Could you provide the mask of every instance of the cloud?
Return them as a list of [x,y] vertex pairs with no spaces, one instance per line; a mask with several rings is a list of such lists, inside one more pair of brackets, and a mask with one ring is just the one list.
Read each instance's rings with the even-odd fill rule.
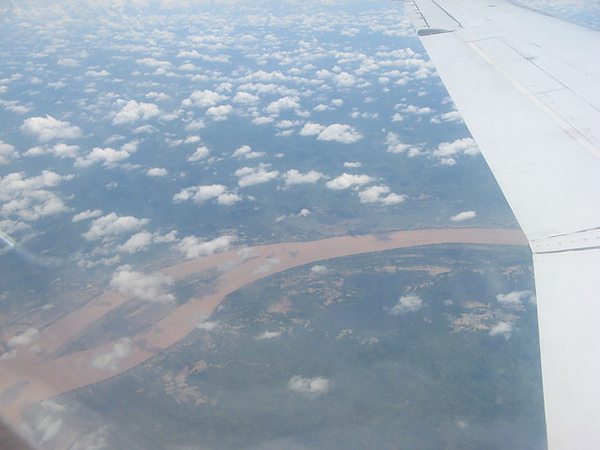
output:
[[265,155],[265,153],[263,152],[253,152],[250,146],[248,145],[244,145],[235,150],[235,151],[232,155],[233,157],[243,159],[253,159],[261,157]]
[[54,215],[70,210],[58,196],[45,188],[55,187],[63,181],[73,179],[72,175],[63,176],[51,171],[44,170],[41,175],[27,178],[22,173],[11,173],[0,179],[0,217],[7,217],[15,216],[27,221],[34,221],[44,217]]
[[205,158],[210,154],[210,150],[205,146],[199,146],[195,151],[188,159],[189,162],[193,162],[198,161]]
[[206,114],[210,118],[215,121],[221,121],[226,120],[228,115],[232,113],[234,109],[232,106],[227,104],[228,105],[213,106],[207,109]]
[[100,354],[94,357],[91,362],[92,367],[105,370],[114,371],[118,370],[118,362],[130,355],[132,350],[131,345],[131,338],[122,338],[112,346],[112,348],[109,353]]
[[469,155],[475,155],[479,153],[479,150],[475,142],[472,138],[461,138],[463,139],[458,139],[452,142],[444,142],[439,144],[437,149],[433,153],[433,155],[441,158],[445,158],[460,154]]
[[311,267],[310,272],[314,274],[323,274],[328,272],[328,268],[326,266],[322,265],[316,265]]
[[75,158],[77,155],[79,150],[79,146],[75,145],[68,145],[63,143],[59,143],[51,147],[43,148],[45,147],[34,147],[25,152],[25,156],[31,156],[50,155],[55,156],[61,159],[70,158]]
[[265,262],[258,267],[254,272],[256,274],[262,274],[267,273],[271,271],[280,264],[283,262],[278,258],[276,257],[268,257]]
[[76,126],[72,125],[68,122],[58,120],[48,114],[46,117],[31,117],[25,120],[21,128],[22,131],[26,133],[34,136],[41,142],[48,142],[55,139],[76,139],[82,136],[81,130]]
[[218,204],[229,206],[241,200],[240,196],[232,192],[228,192],[226,186],[218,184],[206,185],[194,186],[183,189],[172,197],[175,203],[180,203],[188,200],[192,200],[196,203],[202,203],[209,200],[216,199]]
[[238,185],[241,187],[244,187],[267,182],[277,177],[279,173],[278,171],[267,171],[268,165],[262,164],[257,167],[253,168],[249,167],[244,167],[235,171],[235,175],[239,177]]
[[85,211],[77,214],[72,218],[72,222],[76,222],[100,216],[103,212],[100,210],[87,210]]
[[366,174],[358,175],[344,173],[336,178],[327,182],[326,185],[329,189],[338,190],[347,189],[355,186],[359,186],[368,183],[372,181],[372,178]]
[[305,136],[318,135],[321,131],[325,129],[325,126],[315,123],[306,123],[301,129],[298,133],[302,136]]
[[525,299],[533,297],[533,292],[528,290],[523,291],[513,291],[507,294],[498,294],[495,298],[501,303],[507,305],[521,305]]
[[[138,102],[134,100],[131,100],[126,102],[122,108],[113,119],[113,124],[117,125],[130,124],[142,120],[146,120],[159,115],[160,113],[158,106],[153,103],[148,103]],[[123,99],[118,103],[123,104]]]
[[13,146],[4,142],[0,140],[0,165],[7,164],[20,156]]
[[385,143],[387,146],[386,152],[396,154],[408,152],[408,156],[414,156],[419,154],[419,150],[416,148],[402,142],[397,134],[389,131],[386,137]]
[[167,175],[168,174],[168,170],[164,168],[158,168],[154,167],[156,168],[151,168],[147,170],[146,175],[150,177],[163,177]]
[[265,109],[266,112],[271,115],[279,115],[282,111],[300,109],[299,98],[294,96],[286,96],[270,103]]
[[472,219],[476,217],[476,212],[474,211],[464,211],[450,217],[451,221],[457,222],[464,221]]
[[97,163],[102,162],[104,166],[109,166],[130,157],[130,152],[124,149],[118,150],[108,147],[105,148],[95,147],[89,154],[84,157],[77,157],[74,166],[78,168],[85,168]]
[[246,105],[252,105],[256,104],[261,100],[258,96],[251,94],[247,92],[243,92],[239,91],[232,100],[235,103]]
[[210,107],[228,99],[228,97],[226,96],[210,90],[206,90],[202,91],[194,91],[188,99],[183,100],[182,105],[183,106],[206,107]]
[[331,384],[329,380],[323,377],[305,378],[298,376],[293,376],[288,383],[288,388],[293,391],[309,396],[313,398],[317,397],[328,392]]
[[121,245],[117,246],[117,251],[122,252],[128,253],[132,254],[145,249],[153,242],[153,233],[142,231],[131,236],[126,242]]
[[420,310],[423,304],[422,299],[415,295],[408,295],[400,297],[400,298],[397,304],[386,310],[392,315],[398,315],[413,312]]
[[198,238],[194,236],[188,236],[182,239],[181,242],[176,245],[176,247],[186,259],[196,259],[212,255],[212,254],[225,251],[229,249],[231,245],[237,238],[231,235],[225,235],[209,241],[202,241]]
[[128,265],[114,273],[110,282],[110,288],[115,290],[120,294],[126,297],[132,297],[143,300],[154,302],[167,303],[172,302],[176,299],[173,294],[166,293],[165,290],[174,284],[174,280],[170,277],[161,273],[151,274],[146,274],[139,272],[131,271]]
[[7,346],[11,348],[26,346],[32,344],[36,340],[39,333],[39,330],[35,328],[28,328],[25,332],[16,335],[10,338],[7,342]]
[[358,193],[361,203],[380,203],[386,205],[398,204],[402,202],[406,199],[406,195],[400,195],[390,192],[391,190],[388,186],[381,185],[377,186],[372,186]]
[[90,241],[99,239],[110,238],[117,235],[130,233],[138,230],[150,222],[149,218],[139,219],[132,216],[119,216],[113,212],[109,214],[92,221],[90,228],[83,236],[85,239]]
[[274,332],[266,331],[259,335],[254,339],[259,340],[267,340],[275,338],[280,337],[282,333],[279,331]]
[[509,322],[500,322],[491,327],[489,331],[489,336],[497,336],[497,335],[505,337],[505,339],[509,339],[511,335],[513,328],[512,324]]
[[298,184],[302,184],[315,183],[324,177],[325,175],[319,172],[312,170],[306,173],[302,174],[298,170],[294,169],[289,169],[283,176],[286,186],[289,186]]
[[358,168],[362,167],[362,163],[360,162],[344,162],[343,165],[344,167],[351,168]]
[[348,125],[338,124],[332,124],[323,129],[319,134],[317,140],[332,141],[348,144],[354,143],[363,138],[363,136],[352,127]]

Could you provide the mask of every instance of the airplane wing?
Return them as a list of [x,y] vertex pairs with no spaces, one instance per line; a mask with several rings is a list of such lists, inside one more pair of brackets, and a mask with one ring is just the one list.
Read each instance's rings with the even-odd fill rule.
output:
[[424,46],[498,182],[529,241],[533,256],[536,287],[548,445],[552,449],[591,449],[600,446],[600,56],[600,31],[586,28],[500,0],[409,0],[404,2],[405,11],[411,16]]

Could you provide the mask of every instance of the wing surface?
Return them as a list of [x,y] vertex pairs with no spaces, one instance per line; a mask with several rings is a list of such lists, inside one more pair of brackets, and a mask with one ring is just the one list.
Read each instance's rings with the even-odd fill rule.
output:
[[529,241],[533,254],[537,296],[547,430],[550,449],[597,448],[600,444],[600,57],[600,32],[517,6],[504,0],[409,0],[404,4],[431,59],[484,156]]

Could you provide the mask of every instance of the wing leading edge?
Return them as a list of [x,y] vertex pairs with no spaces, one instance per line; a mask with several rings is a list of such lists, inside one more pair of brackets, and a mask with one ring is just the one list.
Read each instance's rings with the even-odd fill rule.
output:
[[514,5],[504,0],[409,0],[404,4],[432,61],[489,165],[529,241],[533,254],[537,298],[548,443],[551,449],[596,449],[600,442],[600,301],[600,101],[600,32],[582,27]]

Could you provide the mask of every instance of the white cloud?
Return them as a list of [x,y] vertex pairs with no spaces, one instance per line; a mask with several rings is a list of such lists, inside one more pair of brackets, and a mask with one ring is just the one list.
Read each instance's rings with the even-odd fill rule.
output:
[[118,150],[108,147],[104,148],[94,147],[91,152],[84,157],[78,157],[75,161],[74,166],[78,168],[85,168],[97,163],[102,162],[104,166],[109,166],[130,157],[130,152],[124,149]]
[[401,296],[397,304],[386,310],[392,315],[398,315],[416,311],[420,310],[423,304],[422,299],[417,296],[418,295],[412,295]]
[[282,333],[279,331],[274,332],[266,331],[256,337],[255,339],[260,340],[267,340],[275,338],[280,337]]
[[314,274],[323,274],[328,272],[328,268],[326,266],[322,265],[316,265],[311,267],[310,272]]
[[276,267],[282,263],[282,262],[279,258],[275,257],[270,257],[253,272],[256,274],[262,274],[270,272]]
[[235,171],[235,175],[239,177],[238,183],[240,187],[244,187],[267,182],[277,177],[279,173],[278,171],[267,171],[268,165],[262,164],[257,167],[253,168],[249,167],[245,167]]
[[167,175],[168,174],[168,170],[164,168],[158,168],[154,167],[156,168],[151,168],[147,170],[146,175],[150,177],[163,177]]
[[347,189],[355,186],[359,186],[368,183],[372,181],[371,177],[365,174],[359,175],[343,173],[343,174],[336,178],[327,182],[326,185],[329,189],[338,190]]
[[528,290],[524,291],[513,291],[507,294],[498,294],[496,297],[497,301],[506,305],[521,305],[525,299],[533,297],[533,292]]
[[236,158],[245,159],[252,159],[259,158],[265,155],[265,153],[263,152],[253,152],[250,146],[248,145],[244,145],[235,150],[235,151],[232,156]]
[[114,371],[118,370],[118,362],[130,355],[132,350],[131,345],[131,338],[122,338],[112,346],[111,350],[107,353],[100,354],[94,357],[91,362],[92,367],[105,370]]
[[113,212],[109,214],[92,221],[90,228],[83,236],[86,240],[96,240],[111,237],[117,235],[130,233],[138,230],[149,223],[149,219],[139,219],[132,216],[119,216]]
[[77,222],[79,221],[97,217],[101,215],[103,211],[99,210],[87,210],[85,211],[77,214],[72,218],[72,222]]
[[452,142],[445,142],[441,143],[438,147],[433,153],[434,156],[441,157],[450,157],[458,154],[471,155],[475,155],[479,153],[479,150],[475,142],[472,138],[461,138],[463,139],[458,139]]
[[180,190],[180,192],[174,195],[173,199],[175,203],[180,203],[189,200],[199,203],[214,199],[220,204],[225,205],[231,205],[241,200],[241,197],[234,193],[228,192],[226,186],[218,184],[206,185],[193,186]]
[[343,166],[349,168],[358,168],[362,167],[362,163],[360,162],[344,162]]
[[105,77],[110,76],[110,73],[108,71],[104,70],[98,71],[93,70],[89,70],[85,72],[85,75],[90,76],[96,78],[101,78]]
[[403,202],[406,198],[406,196],[393,193],[389,192],[392,190],[388,186],[380,185],[376,186],[372,186],[358,193],[361,203],[380,203],[386,205],[396,204]]
[[490,336],[494,336],[498,335],[502,336],[506,339],[510,338],[513,328],[512,324],[509,322],[499,322],[490,328],[489,333]]
[[305,136],[318,135],[321,131],[325,129],[325,126],[315,123],[306,123],[302,128],[299,133],[301,136]]
[[226,105],[214,106],[208,108],[206,112],[206,116],[210,117],[213,121],[222,121],[227,119],[227,116],[233,112],[233,107],[227,104]]
[[68,122],[58,120],[48,114],[46,117],[31,117],[25,120],[21,128],[22,131],[26,133],[34,136],[41,142],[47,142],[56,139],[73,139],[80,138],[82,135],[81,129],[76,126],[72,125]]
[[4,142],[0,140],[0,165],[7,164],[20,156],[13,146]]
[[153,242],[153,233],[142,231],[131,236],[126,242],[121,245],[117,246],[117,251],[122,252],[128,253],[132,254],[145,249]]
[[321,377],[307,378],[303,378],[299,376],[293,376],[288,383],[288,388],[292,391],[308,395],[313,398],[327,393],[329,391],[331,383],[328,379]]
[[474,211],[464,211],[450,217],[451,220],[456,222],[468,220],[472,219],[476,217],[476,212]]
[[182,106],[209,107],[213,106],[219,103],[228,99],[228,97],[226,96],[210,90],[205,90],[203,91],[194,91],[187,100],[186,98],[182,103]]
[[123,100],[119,100],[119,104],[124,104],[122,108],[113,119],[113,124],[117,125],[130,124],[142,120],[146,120],[159,115],[160,113],[158,106],[153,103],[148,103],[138,102],[134,100],[127,101],[125,104]]
[[25,152],[25,156],[30,156],[51,155],[55,156],[61,159],[68,158],[74,158],[78,155],[79,146],[75,145],[68,145],[63,143],[59,143],[51,147],[34,147]]
[[115,290],[120,294],[127,297],[132,297],[143,300],[164,303],[172,302],[176,299],[173,294],[166,293],[165,290],[174,284],[174,280],[170,277],[161,273],[151,274],[146,274],[130,270],[129,266],[125,266],[113,274],[110,284],[110,288]]
[[221,252],[229,249],[232,243],[237,239],[235,236],[225,235],[209,241],[202,241],[198,238],[194,236],[188,236],[182,239],[180,243],[176,245],[176,247],[186,259],[197,259],[203,257],[209,256],[215,253]]
[[29,328],[24,332],[16,335],[10,338],[7,342],[7,346],[11,348],[26,346],[32,344],[36,340],[39,333],[39,330],[35,328]]
[[195,151],[188,159],[189,163],[190,162],[198,161],[205,158],[210,154],[210,150],[205,146],[199,146]]
[[45,188],[54,187],[63,181],[72,179],[73,175],[62,176],[52,171],[44,170],[41,175],[35,177],[25,178],[23,174],[19,173],[11,173],[0,179],[0,217],[6,217],[17,216],[21,219],[28,221],[38,220],[42,217],[53,215],[68,211],[68,207],[64,203],[57,195]]
[[274,120],[272,117],[260,116],[259,117],[255,117],[252,121],[253,124],[258,125],[263,125],[268,124],[274,122]]
[[387,146],[386,152],[395,154],[408,152],[408,156],[415,156],[420,153],[418,149],[402,142],[399,135],[389,131],[386,137],[385,143]]
[[324,177],[322,173],[312,170],[304,174],[295,169],[289,169],[283,176],[286,186],[289,186],[299,184],[315,183]]
[[270,103],[265,109],[268,114],[275,115],[279,115],[282,111],[298,109],[300,108],[299,102],[299,98],[294,96],[286,96]]
[[363,138],[363,136],[352,127],[348,125],[338,124],[332,124],[323,129],[319,134],[317,140],[332,141],[348,144],[354,143]]
[[258,96],[251,94],[247,92],[241,92],[243,91],[239,92],[238,92],[232,100],[235,103],[237,103],[245,105],[252,105],[256,104],[261,100]]

